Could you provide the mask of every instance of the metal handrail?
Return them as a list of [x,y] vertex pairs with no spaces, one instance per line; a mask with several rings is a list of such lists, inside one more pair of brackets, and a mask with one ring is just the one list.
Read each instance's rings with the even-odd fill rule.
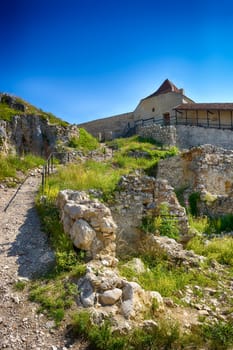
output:
[[219,122],[213,123],[210,121],[207,122],[203,120],[203,121],[200,120],[196,122],[193,120],[178,120],[176,116],[171,116],[168,124],[162,117],[158,118],[154,117],[153,118],[141,119],[134,122],[134,127],[153,125],[169,126],[176,125],[199,126],[198,127],[210,128],[223,129],[233,130],[233,126],[230,125],[232,124],[222,124],[224,123],[219,124]]
[[15,198],[21,188],[26,181],[31,175],[29,173],[24,179],[23,181],[18,187],[16,191],[11,198],[8,203],[5,207],[3,211],[4,212],[6,212],[9,207]]
[[51,152],[49,156],[46,161],[45,165],[43,166],[42,173],[42,178],[41,182],[42,188],[42,194],[44,194],[44,189],[46,185],[48,177],[53,173],[55,168],[54,165],[54,159],[56,155],[61,155],[59,156],[66,155],[67,155],[67,162],[70,162],[70,152]]

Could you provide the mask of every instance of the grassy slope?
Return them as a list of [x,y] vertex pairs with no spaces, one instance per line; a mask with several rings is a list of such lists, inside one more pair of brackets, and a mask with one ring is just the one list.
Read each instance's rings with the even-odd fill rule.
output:
[[55,124],[63,126],[67,126],[69,124],[68,123],[48,112],[44,112],[43,110],[36,107],[32,105],[20,98],[16,98],[16,102],[23,104],[26,108],[25,112],[13,109],[14,108],[9,107],[9,105],[5,103],[0,103],[0,119],[7,121],[11,120],[13,116],[18,115],[37,115],[44,119],[48,120],[51,124]]

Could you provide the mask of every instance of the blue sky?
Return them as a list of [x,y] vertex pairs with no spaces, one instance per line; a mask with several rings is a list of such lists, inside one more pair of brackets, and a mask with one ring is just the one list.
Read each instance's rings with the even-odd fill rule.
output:
[[233,102],[233,0],[197,0],[193,1],[173,0],[51,0],[2,0],[0,11],[0,36],[1,42],[0,65],[0,91],[12,93],[47,111],[51,112],[71,123],[79,123],[134,110],[140,99],[154,92],[167,77],[179,88],[183,87],[187,96],[198,102]]

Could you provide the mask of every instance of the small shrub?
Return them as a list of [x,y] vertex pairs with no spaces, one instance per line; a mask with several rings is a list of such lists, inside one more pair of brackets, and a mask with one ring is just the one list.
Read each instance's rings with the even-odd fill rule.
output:
[[23,291],[24,290],[26,286],[26,282],[24,281],[17,281],[14,286],[14,289],[18,291]]
[[160,208],[160,214],[157,216],[147,216],[142,219],[142,223],[141,228],[144,232],[149,233],[159,234],[162,236],[168,236],[166,237],[177,239],[179,236],[179,230],[177,218],[169,214],[169,212],[168,205],[165,203],[161,203]]
[[196,230],[200,233],[207,233],[209,231],[210,221],[208,217],[207,216],[197,217],[190,215],[188,217],[190,227],[195,229]]
[[196,216],[198,216],[199,212],[198,207],[198,203],[200,200],[200,194],[199,192],[195,192],[191,194],[190,193],[189,200],[189,206],[191,215]]
[[210,228],[213,233],[219,234],[222,232],[229,232],[233,230],[233,214],[228,214],[224,215],[211,219],[210,224]]

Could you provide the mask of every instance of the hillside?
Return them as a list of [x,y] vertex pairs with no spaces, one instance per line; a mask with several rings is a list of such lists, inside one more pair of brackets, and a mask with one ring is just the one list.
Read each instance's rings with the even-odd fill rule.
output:
[[0,93],[0,152],[9,153],[18,153],[16,154],[32,153],[41,156],[48,156],[51,152],[55,150],[60,146],[68,144],[70,139],[73,137],[78,137],[78,131],[77,127],[64,121],[50,113],[45,112],[20,98],[4,93]]
[[[176,148],[163,147],[152,140],[136,136],[126,139],[117,139],[95,150],[89,135],[82,131],[79,138],[72,137],[67,144],[78,149],[92,147],[91,152],[81,153],[68,164],[57,165],[55,173],[51,174],[43,191],[36,196],[36,203],[43,230],[47,235],[46,247],[25,241],[25,234],[31,239],[40,239],[41,234],[34,224],[33,195],[31,191],[28,215],[20,203],[24,203],[23,191],[27,194],[33,182],[30,178],[2,218],[4,222],[3,246],[6,232],[11,243],[2,256],[2,264],[9,267],[2,271],[3,294],[7,301],[6,307],[7,317],[2,317],[0,332],[3,336],[2,343],[16,350],[27,349],[27,343],[36,345],[35,328],[41,333],[40,345],[45,349],[70,347],[74,349],[121,350],[205,349],[209,350],[232,349],[233,343],[232,285],[233,247],[232,183],[230,179],[232,174],[233,156],[232,151],[206,145],[181,152]],[[17,320],[13,318],[11,310],[18,310],[17,301],[24,301]],[[30,302],[37,303],[40,324],[34,323],[36,306]],[[5,335],[5,328],[11,335],[10,339]],[[22,279],[26,275],[30,280]],[[48,340],[46,348],[45,336]]]

